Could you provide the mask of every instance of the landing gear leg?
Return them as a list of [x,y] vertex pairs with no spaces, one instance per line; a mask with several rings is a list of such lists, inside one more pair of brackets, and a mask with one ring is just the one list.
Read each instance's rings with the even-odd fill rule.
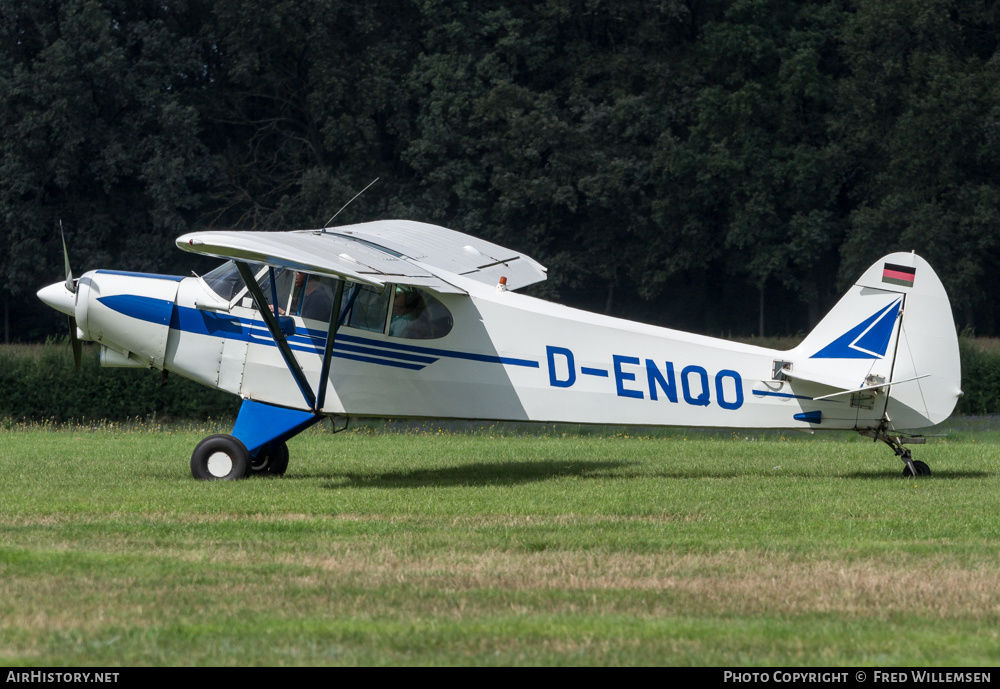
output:
[[926,476],[932,475],[928,464],[918,460],[913,460],[911,451],[902,445],[907,444],[924,444],[926,439],[922,437],[890,436],[883,429],[875,430],[861,431],[860,434],[883,442],[893,449],[894,453],[904,462],[903,477]]
[[230,480],[256,474],[283,475],[287,469],[289,456],[285,441],[321,420],[325,416],[309,411],[290,409],[244,399],[232,435],[211,436],[198,445],[192,457],[192,473],[195,478],[207,480]]

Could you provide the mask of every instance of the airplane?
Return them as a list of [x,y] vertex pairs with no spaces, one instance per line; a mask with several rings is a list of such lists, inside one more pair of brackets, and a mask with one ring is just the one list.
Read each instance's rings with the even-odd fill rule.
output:
[[904,463],[903,476],[930,475],[930,468],[903,445],[924,442],[925,437],[906,433],[945,421],[961,395],[958,341],[948,296],[929,263],[914,253],[891,253],[873,264],[797,347],[784,351],[713,338],[591,313],[518,293],[519,289],[546,279],[546,268],[522,253],[441,226],[406,220],[383,220],[291,232],[197,231],[177,238],[179,249],[226,260],[204,276],[182,277],[99,269],[73,280],[66,253],[67,280],[42,288],[37,295],[49,306],[70,316],[72,339],[98,342],[102,366],[161,369],[240,396],[243,400],[231,434],[209,435],[192,451],[191,472],[199,480],[230,480],[285,473],[289,463],[288,440],[328,416],[402,417],[709,428],[855,431],[889,446]]

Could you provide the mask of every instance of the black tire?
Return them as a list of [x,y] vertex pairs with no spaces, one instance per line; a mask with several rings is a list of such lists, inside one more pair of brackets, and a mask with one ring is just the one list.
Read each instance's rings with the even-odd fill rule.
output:
[[250,458],[249,453],[243,443],[234,437],[229,435],[220,434],[210,436],[201,441],[193,452],[191,460],[191,470],[194,478],[202,480],[236,480],[244,478],[248,475],[250,466]]
[[285,442],[272,442],[262,447],[256,457],[250,459],[250,475],[274,475],[279,476],[284,474],[287,468],[289,460],[289,452]]
[[[915,460],[912,462],[917,472],[917,476],[931,476],[931,470],[927,464],[919,460]],[[903,477],[908,478],[913,476],[909,466],[905,464],[903,471]]]

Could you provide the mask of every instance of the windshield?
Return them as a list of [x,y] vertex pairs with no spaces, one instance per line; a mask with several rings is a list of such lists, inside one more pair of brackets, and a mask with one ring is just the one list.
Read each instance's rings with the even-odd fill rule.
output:
[[[246,290],[245,284],[234,261],[228,261],[206,274],[202,278],[212,290],[227,302],[231,302]],[[273,272],[275,276],[279,308],[279,312],[283,313],[291,297],[294,281],[294,272],[281,268],[276,268]],[[268,304],[272,301],[272,293],[270,283],[271,272],[266,264],[260,263],[248,263],[251,273],[255,275]]]
[[[245,286],[234,262],[230,260],[204,275],[203,279],[212,290],[226,301],[230,302],[243,290]],[[263,266],[259,264],[250,264],[251,271],[256,275]]]

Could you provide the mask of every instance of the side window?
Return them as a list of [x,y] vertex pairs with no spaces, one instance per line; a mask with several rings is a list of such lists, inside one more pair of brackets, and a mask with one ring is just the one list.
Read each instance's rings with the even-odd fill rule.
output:
[[360,286],[360,291],[354,301],[350,315],[345,323],[351,327],[374,332],[383,332],[385,325],[389,300],[388,297],[389,293],[386,289],[382,294],[368,286]]
[[[273,271],[275,282],[275,290],[277,294],[278,315],[288,315],[289,301],[295,279],[293,271],[276,267]],[[272,306],[271,273],[266,267],[262,272],[257,274],[257,280],[260,287],[268,304]],[[251,270],[257,267],[251,264]]]
[[289,313],[306,319],[310,319],[329,323],[333,306],[336,282],[334,279],[295,272]]
[[441,302],[429,293],[421,289],[409,286],[397,285],[393,301],[393,311],[389,331],[390,336],[413,339],[435,339],[446,335],[452,330],[453,322],[451,314]]
[[[453,328],[453,318],[447,308],[429,292],[412,286],[396,285],[394,290],[387,289],[380,293],[370,286],[361,286],[345,324],[351,327],[372,332],[383,333],[390,305],[392,310],[389,333],[393,337],[412,339],[434,339],[444,337]],[[277,297],[278,314],[284,316],[296,316],[329,324],[337,280],[275,267],[273,272]],[[234,263],[229,261],[202,277],[211,289],[229,302],[243,294],[244,300],[249,300],[245,286]],[[251,264],[250,269],[255,275],[268,304],[272,306],[271,273],[266,264]],[[344,294],[345,302],[353,285],[349,285]]]
[[[277,297],[278,315],[286,316],[295,315],[328,323],[332,309],[336,279],[317,276],[282,268],[274,268],[273,272]],[[210,288],[220,296],[230,302],[241,295],[247,300],[251,299],[234,262],[230,260],[202,277]],[[266,264],[249,263],[250,270],[255,276],[268,305],[272,307],[271,271]],[[384,325],[385,311],[383,307],[382,320]],[[381,323],[377,329],[382,330]]]

